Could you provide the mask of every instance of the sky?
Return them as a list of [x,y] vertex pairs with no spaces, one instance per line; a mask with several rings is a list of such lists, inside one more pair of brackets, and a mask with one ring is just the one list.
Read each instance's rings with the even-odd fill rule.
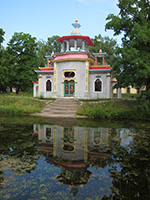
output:
[[114,14],[116,15],[120,12],[117,6],[118,0],[0,0],[0,26],[5,32],[4,38],[5,40],[2,44],[5,48],[15,32],[20,32],[29,33],[32,37],[36,37],[38,40],[42,40],[47,41],[47,38],[56,35],[61,36],[70,35],[73,29],[72,25],[75,21],[76,17],[81,25],[80,31],[81,35],[85,35],[93,38],[100,34],[104,37],[104,36],[108,36],[111,38],[116,39],[118,44],[121,44],[121,37],[114,37],[113,34],[114,32],[110,30],[105,31],[106,17],[110,14]]

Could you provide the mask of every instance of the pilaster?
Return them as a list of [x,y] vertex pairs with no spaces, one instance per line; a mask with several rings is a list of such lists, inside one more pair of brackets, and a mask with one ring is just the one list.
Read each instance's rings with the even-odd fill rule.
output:
[[57,64],[58,63],[54,62],[54,98],[56,96],[57,88]]
[[85,98],[88,98],[89,96],[88,92],[89,90],[89,61],[86,61],[85,64]]
[[41,96],[41,92],[42,80],[42,75],[40,73],[38,77],[39,81],[37,82],[39,82],[38,91],[38,96],[40,97]]
[[110,85],[111,77],[110,73],[107,73],[107,97],[109,100],[110,96]]
[[56,132],[57,134],[56,126],[53,130],[53,155],[55,158],[56,154],[56,138],[57,140],[56,135],[57,137]]
[[38,125],[38,140],[40,144],[42,140],[41,137],[41,125]]
[[88,132],[86,129],[84,132],[84,161],[87,161],[88,157]]

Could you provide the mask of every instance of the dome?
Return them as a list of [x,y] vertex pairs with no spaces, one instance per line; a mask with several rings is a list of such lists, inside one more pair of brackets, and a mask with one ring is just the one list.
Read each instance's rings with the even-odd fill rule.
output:
[[79,30],[80,29],[74,29],[71,33],[71,35],[81,35],[81,34]]

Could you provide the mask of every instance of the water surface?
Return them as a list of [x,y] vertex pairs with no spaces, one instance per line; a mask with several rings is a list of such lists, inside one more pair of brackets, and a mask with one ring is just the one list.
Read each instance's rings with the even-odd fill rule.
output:
[[7,199],[14,200],[18,199],[25,200],[38,200],[43,199],[47,200],[87,199],[87,200],[94,199],[133,199],[146,200],[150,198],[150,123],[134,122],[118,122],[79,120],[70,120],[31,118],[22,118],[0,117],[0,199]]

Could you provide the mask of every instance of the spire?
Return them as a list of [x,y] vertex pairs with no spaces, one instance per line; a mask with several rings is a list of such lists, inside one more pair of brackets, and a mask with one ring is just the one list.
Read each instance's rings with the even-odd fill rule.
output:
[[71,35],[81,35],[80,31],[79,30],[79,29],[81,26],[78,22],[77,18],[75,21],[76,22],[71,25],[75,28],[74,29],[71,33]]

